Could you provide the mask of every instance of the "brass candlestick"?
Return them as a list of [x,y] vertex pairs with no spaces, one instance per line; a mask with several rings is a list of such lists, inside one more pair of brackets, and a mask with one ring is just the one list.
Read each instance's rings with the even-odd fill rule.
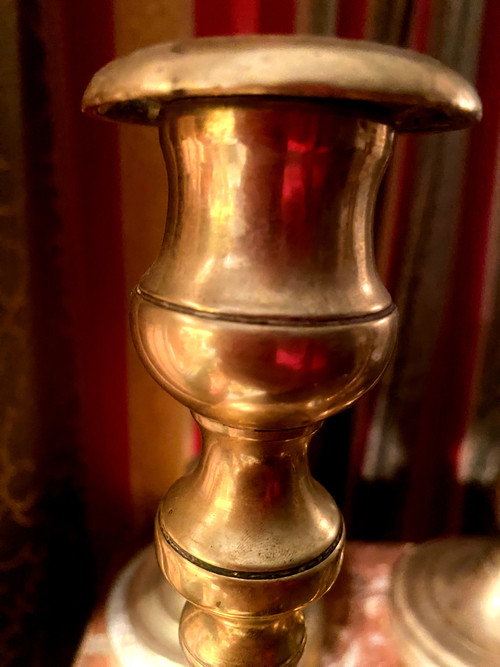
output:
[[152,46],[110,63],[95,76],[85,94],[83,108],[97,116],[158,126],[168,174],[169,199],[166,231],[160,255],[136,288],[132,304],[133,335],[141,358],[157,382],[192,410],[203,432],[203,453],[195,470],[175,483],[161,503],[156,521],[156,549],[164,575],[187,600],[180,626],[180,641],[189,665],[297,665],[305,644],[303,608],[329,590],[341,566],[344,538],[343,520],[333,500],[309,474],[307,444],[323,419],[355,401],[377,381],[389,361],[396,334],[396,310],[375,271],[370,228],[375,198],[396,131],[433,131],[465,127],[481,113],[477,96],[463,79],[434,60],[405,51],[366,43],[307,37],[247,37],[206,39]]

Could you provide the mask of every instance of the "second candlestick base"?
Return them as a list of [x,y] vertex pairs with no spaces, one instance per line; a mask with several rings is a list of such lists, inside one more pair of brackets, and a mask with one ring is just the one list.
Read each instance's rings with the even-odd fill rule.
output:
[[450,538],[430,542],[408,549],[397,564],[393,574],[391,597],[393,621],[405,664],[417,667],[495,667],[499,665],[500,647],[500,543],[496,540],[485,538]]

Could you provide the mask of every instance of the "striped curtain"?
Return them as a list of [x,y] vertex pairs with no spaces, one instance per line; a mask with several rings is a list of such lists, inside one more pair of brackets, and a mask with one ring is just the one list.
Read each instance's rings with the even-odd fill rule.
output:
[[160,496],[182,471],[197,445],[188,412],[160,390],[144,371],[129,341],[127,318],[128,293],[154,258],[162,239],[167,194],[162,161],[154,130],[137,127],[118,127],[82,117],[78,109],[82,93],[92,74],[108,60],[154,42],[182,37],[246,33],[308,33],[370,39],[430,53],[475,83],[484,102],[484,121],[471,131],[424,137],[400,137],[380,194],[374,225],[379,269],[401,312],[400,341],[391,366],[380,384],[351,409],[330,419],[312,450],[313,469],[344,510],[351,537],[366,539],[423,539],[450,532],[491,532],[494,524],[491,494],[500,470],[500,350],[496,340],[500,324],[499,258],[500,226],[497,173],[500,108],[500,3],[496,0],[144,0],[68,2],[64,0],[0,0],[0,113],[0,318],[2,383],[0,387],[0,613],[0,654],[3,666],[68,664],[82,625],[96,595],[108,585],[110,573],[150,536],[153,514]]
[[[476,84],[485,107],[483,122],[470,131],[437,136],[400,138],[381,193],[375,228],[379,269],[401,312],[399,344],[392,364],[378,388],[363,399],[350,416],[331,419],[322,447],[334,446],[337,421],[344,432],[344,467],[330,487],[342,501],[351,536],[366,539],[400,539],[421,540],[452,532],[488,532],[494,530],[491,488],[499,477],[500,452],[498,427],[499,407],[495,399],[500,381],[494,370],[499,356],[496,345],[498,215],[496,197],[500,100],[494,81],[497,75],[499,7],[496,2],[427,2],[365,3],[363,35],[380,42],[408,46],[436,57]],[[335,465],[334,452],[328,458]]]

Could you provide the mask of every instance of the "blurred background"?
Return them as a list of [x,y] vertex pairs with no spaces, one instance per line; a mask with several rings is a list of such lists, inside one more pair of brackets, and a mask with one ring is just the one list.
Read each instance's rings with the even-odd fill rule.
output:
[[416,49],[438,58],[476,84],[484,106],[484,121],[469,132],[400,138],[380,193],[375,222],[377,258],[381,274],[401,312],[399,344],[385,379],[354,408],[330,419],[311,451],[312,468],[343,509],[351,540],[420,540],[453,533],[492,534],[495,530],[493,491],[500,472],[500,289],[499,141],[500,121],[500,2],[496,0],[140,0],[0,0],[0,662],[2,666],[69,665],[87,616],[119,566],[150,537],[157,501],[197,450],[199,440],[188,413],[155,385],[136,357],[128,333],[127,296],[160,247],[167,201],[166,180],[155,130],[98,123],[79,114],[82,92],[95,71],[113,58],[154,42],[193,36],[246,33],[307,33],[363,38]]

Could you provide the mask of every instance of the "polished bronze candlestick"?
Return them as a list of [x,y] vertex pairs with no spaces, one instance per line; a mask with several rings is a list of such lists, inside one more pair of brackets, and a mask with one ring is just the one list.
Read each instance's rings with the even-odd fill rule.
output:
[[175,483],[161,503],[156,522],[156,547],[160,566],[171,583],[188,600],[180,624],[180,641],[189,665],[296,665],[306,643],[303,608],[329,590],[341,566],[344,538],[343,520],[332,498],[309,474],[307,443],[325,418],[351,404],[376,382],[388,363],[396,336],[396,310],[374,267],[371,232],[375,196],[390,153],[395,131],[435,131],[465,127],[481,113],[477,96],[463,79],[435,61],[409,52],[367,43],[304,37],[248,37],[205,39],[152,46],[109,64],[94,77],[84,97],[84,108],[97,116],[158,126],[167,169],[169,199],[165,237],[159,257],[137,286],[132,303],[133,335],[141,358],[158,383],[192,410],[203,432],[203,452],[195,470]]

